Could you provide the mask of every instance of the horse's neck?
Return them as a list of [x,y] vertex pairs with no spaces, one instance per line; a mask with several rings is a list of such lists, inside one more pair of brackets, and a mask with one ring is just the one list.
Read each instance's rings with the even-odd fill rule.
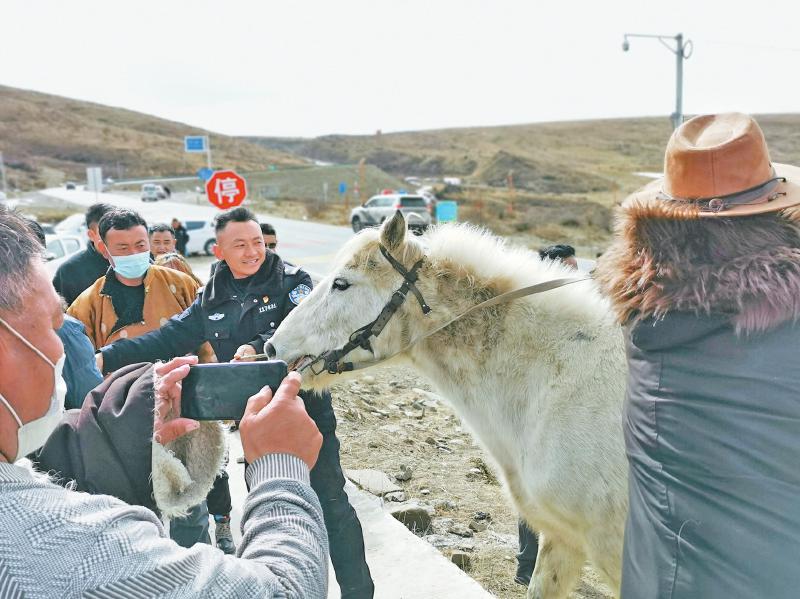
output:
[[[593,307],[586,290],[562,288],[534,299],[521,299],[479,310],[427,338],[408,353],[412,363],[429,378],[452,403],[459,413],[495,453],[510,451],[505,440],[515,436],[503,433],[520,432],[522,414],[528,410],[538,413],[551,409],[560,399],[552,389],[555,380],[563,382],[563,370],[580,355],[587,371],[593,370],[591,351],[595,344],[602,352],[611,337],[602,310]],[[433,309],[430,316],[413,315],[407,321],[412,338],[418,338],[485,299],[485,291],[462,280],[444,278],[426,288],[426,299]],[[586,302],[565,301],[569,293],[581,293]],[[521,282],[514,289],[529,283]]]
[[[479,310],[455,322],[416,345],[409,353],[409,357],[416,368],[426,375],[453,404],[463,419],[488,443],[487,437],[500,438],[496,433],[499,429],[512,427],[519,418],[517,407],[505,396],[510,392],[525,393],[526,381],[539,360],[548,361],[548,356],[521,345],[512,337],[530,323],[523,322],[530,313],[528,305],[500,304],[489,308]],[[437,279],[435,284],[428,284],[423,292],[428,303],[434,309],[429,316],[423,316],[415,309],[408,318],[407,324],[411,338],[419,338],[488,298],[486,290],[478,281],[445,277]]]

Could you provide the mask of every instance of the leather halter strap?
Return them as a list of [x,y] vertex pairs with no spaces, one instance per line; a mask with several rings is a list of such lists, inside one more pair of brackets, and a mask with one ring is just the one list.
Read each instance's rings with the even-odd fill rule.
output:
[[[367,368],[388,360],[408,350],[425,339],[439,332],[453,323],[478,310],[523,297],[540,293],[575,283],[590,280],[590,277],[563,278],[547,281],[508,292],[494,297],[475,305],[441,325],[415,339],[398,351],[387,357],[358,363],[340,361],[353,350],[361,347],[375,354],[369,341],[372,336],[377,337],[404,302],[409,290],[414,294],[419,303],[424,315],[428,315],[431,311],[415,284],[418,278],[417,273],[425,258],[418,260],[409,271],[381,245],[380,250],[396,271],[403,275],[404,281],[400,288],[396,290],[389,301],[375,320],[352,333],[347,343],[341,348],[324,352],[302,367],[300,371],[310,367],[314,374],[320,374],[324,371],[334,374]],[[318,371],[312,367],[322,361],[324,367]]]
[[413,293],[419,304],[424,315],[429,315],[431,309],[416,286],[418,278],[418,272],[424,262],[424,258],[417,261],[409,271],[402,264],[394,258],[384,246],[380,245],[380,250],[383,255],[392,266],[404,279],[401,285],[393,294],[376,319],[370,323],[358,329],[351,334],[347,343],[339,349],[327,351],[317,356],[315,360],[305,365],[301,370],[310,367],[315,374],[319,374],[323,371],[315,371],[313,366],[321,361],[325,364],[323,369],[334,375],[351,369],[352,363],[341,363],[341,360],[353,350],[360,347],[374,353],[370,341],[371,337],[378,337],[391,319],[405,301],[409,290]]

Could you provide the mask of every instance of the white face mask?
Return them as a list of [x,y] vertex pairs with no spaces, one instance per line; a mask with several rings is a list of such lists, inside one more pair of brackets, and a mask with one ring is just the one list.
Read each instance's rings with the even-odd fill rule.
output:
[[20,334],[4,320],[0,317],[0,324],[2,324],[21,341],[48,363],[54,369],[54,386],[48,410],[44,415],[27,423],[23,423],[10,403],[0,393],[0,399],[10,412],[18,424],[18,444],[17,453],[12,462],[17,461],[42,447],[63,417],[66,392],[66,386],[61,375],[65,360],[64,353],[54,365],[49,358]]

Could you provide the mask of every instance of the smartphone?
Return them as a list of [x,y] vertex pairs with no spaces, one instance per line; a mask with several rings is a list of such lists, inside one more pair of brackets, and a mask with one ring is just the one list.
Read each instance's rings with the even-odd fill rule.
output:
[[182,382],[181,403],[181,416],[197,420],[241,420],[248,400],[265,386],[269,386],[274,393],[288,373],[287,364],[280,360],[255,362],[239,362],[203,364],[190,367],[189,373]]

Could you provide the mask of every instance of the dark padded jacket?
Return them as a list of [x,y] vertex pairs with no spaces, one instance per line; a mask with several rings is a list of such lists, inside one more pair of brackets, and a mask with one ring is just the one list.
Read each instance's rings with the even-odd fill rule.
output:
[[67,306],[71,305],[82,292],[94,284],[97,279],[105,275],[109,268],[109,263],[90,243],[86,249],[74,255],[58,267],[53,280],[53,284],[57,292],[64,297]]
[[727,315],[698,316],[675,312],[658,321],[647,319],[627,328],[629,374],[624,426],[630,469],[630,509],[626,530],[622,596],[626,598],[727,598],[766,597],[777,599],[796,597],[800,584],[797,560],[800,543],[800,368],[787,368],[786,352],[800,350],[800,326],[788,322],[770,331],[737,337]]
[[268,253],[264,263],[254,277],[243,298],[233,284],[233,275],[224,261],[218,265],[211,278],[190,307],[157,330],[133,339],[121,340],[102,348],[104,371],[109,372],[128,364],[147,361],[166,360],[195,351],[204,341],[210,342],[219,362],[229,362],[241,345],[250,344],[259,353],[285,317],[311,288],[313,284],[309,275],[299,267],[287,266],[276,254]]
[[112,495],[130,504],[138,505],[157,510],[151,487],[154,418],[153,367],[149,364],[137,364],[117,371],[87,395],[81,409],[69,410],[33,462],[40,471],[50,472],[62,485],[74,480],[75,490],[96,494]]

